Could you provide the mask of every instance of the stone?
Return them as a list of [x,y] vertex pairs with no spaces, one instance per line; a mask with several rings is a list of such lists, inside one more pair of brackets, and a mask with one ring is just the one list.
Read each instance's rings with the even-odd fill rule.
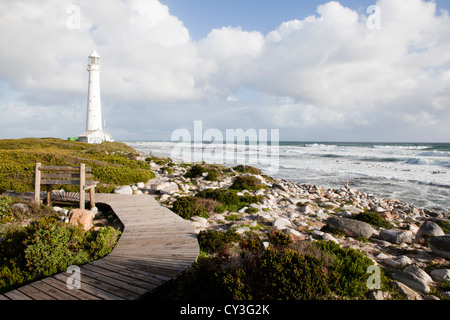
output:
[[425,293],[429,293],[430,292],[430,288],[427,283],[414,274],[409,272],[398,270],[397,270],[392,273],[392,278],[399,281],[407,286],[412,289],[415,290]]
[[162,182],[158,184],[157,184],[155,188],[158,191],[162,194],[172,194],[179,191],[178,185],[176,183],[172,182]]
[[393,281],[393,284],[395,288],[397,288],[400,293],[401,294],[408,300],[423,300],[421,296],[413,290],[404,284],[397,281]]
[[375,231],[369,224],[364,222],[352,219],[335,217],[329,217],[325,223],[331,228],[339,230],[343,232],[348,236],[355,237],[359,237],[370,238]]
[[431,274],[432,279],[438,282],[450,282],[450,269],[436,269],[432,271],[431,270],[430,276]]
[[300,205],[299,204],[298,209],[301,213],[308,214],[313,213],[315,210],[314,206],[310,204],[306,204],[304,205]]
[[369,294],[369,299],[374,300],[386,300],[390,298],[390,294],[389,292],[385,292],[380,290],[375,290],[377,291],[371,291]]
[[276,229],[280,229],[280,230],[288,228],[292,228],[293,226],[290,220],[286,218],[278,218],[273,221],[273,225]]
[[85,231],[89,230],[92,226],[93,218],[93,214],[90,210],[80,209],[72,209],[69,213],[69,223],[73,225],[82,225]]
[[28,212],[29,210],[28,206],[26,204],[20,203],[15,203],[17,204],[13,204],[12,207],[13,209],[20,210],[22,214],[24,214]]
[[420,279],[420,281],[426,284],[432,283],[433,281],[432,277],[422,269],[416,266],[412,265],[408,265],[403,271],[413,274]]
[[395,259],[387,259],[383,262],[395,268],[402,268],[412,263],[411,259],[409,257],[402,255],[404,256],[400,256],[393,258]]
[[379,236],[380,239],[394,244],[411,243],[412,241],[412,232],[407,230],[387,229],[389,230],[384,230],[380,231]]
[[114,191],[115,194],[133,194],[133,191],[131,187],[129,186],[123,186],[116,188]]
[[442,236],[445,234],[444,233],[440,226],[436,223],[430,220],[426,220],[422,225],[417,232],[415,239],[416,242],[428,242],[429,238],[436,236]]
[[138,186],[136,187],[140,189],[145,188],[145,184],[143,182],[139,182],[135,185]]
[[439,236],[431,237],[430,240],[430,246],[433,252],[439,255],[448,259],[450,259],[450,235],[442,235],[444,236]]

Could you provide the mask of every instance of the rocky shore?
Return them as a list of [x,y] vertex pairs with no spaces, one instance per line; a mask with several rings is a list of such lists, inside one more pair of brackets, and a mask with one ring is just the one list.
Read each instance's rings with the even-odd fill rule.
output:
[[[190,167],[169,162],[156,163],[150,162],[157,176],[148,182],[119,188],[114,192],[121,193],[144,193],[154,196],[161,204],[170,208],[181,197],[192,196],[203,190],[229,188],[237,175],[252,176],[261,181],[261,188],[253,191],[242,190],[237,195],[248,195],[261,196],[259,203],[253,203],[234,212],[227,211],[220,213],[212,212],[208,218],[194,216],[189,219],[196,233],[206,230],[225,231],[232,228],[237,232],[243,234],[248,231],[264,233],[269,229],[276,229],[288,235],[294,240],[313,241],[317,239],[336,242],[341,246],[359,250],[390,274],[394,284],[405,299],[413,300],[450,298],[450,233],[450,212],[435,212],[413,206],[395,199],[380,199],[370,194],[363,193],[353,189],[347,183],[338,189],[329,189],[282,180],[276,180],[261,174],[241,173],[229,169],[228,173],[214,181],[207,180],[208,173],[203,173],[199,177],[189,178],[185,176]],[[389,299],[387,292],[373,291],[373,299]],[[263,224],[264,228],[257,228]]]

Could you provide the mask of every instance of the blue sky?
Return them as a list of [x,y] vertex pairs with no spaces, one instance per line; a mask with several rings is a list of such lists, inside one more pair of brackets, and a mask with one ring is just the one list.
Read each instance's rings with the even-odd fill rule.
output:
[[[41,137],[51,136],[65,138],[83,133],[85,129],[88,74],[86,70],[87,58],[94,47],[100,55],[102,112],[107,124],[107,131],[117,140],[170,140],[171,133],[180,128],[192,129],[194,121],[203,121],[204,129],[280,129],[280,140],[320,141],[450,142],[450,1],[402,0],[277,1],[259,0],[37,0],[0,1],[0,138]],[[380,29],[368,28],[367,8],[376,3],[380,9]]]
[[[205,37],[210,30],[214,28],[220,28],[224,26],[241,27],[245,30],[250,31],[257,30],[265,34],[277,28],[282,22],[297,19],[302,19],[310,15],[317,15],[317,6],[327,2],[323,0],[283,0],[279,1],[273,0],[161,0],[161,3],[166,4],[169,8],[171,13],[178,17],[185,25],[189,30],[192,37],[196,40]],[[369,6],[376,4],[376,0],[339,0],[341,4],[362,13],[366,12]],[[450,6],[450,1],[442,0],[436,2],[439,9],[444,9],[449,10]]]

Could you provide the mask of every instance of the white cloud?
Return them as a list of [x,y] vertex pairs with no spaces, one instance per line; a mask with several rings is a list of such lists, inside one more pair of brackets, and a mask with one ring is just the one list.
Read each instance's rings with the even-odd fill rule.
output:
[[[331,140],[335,133],[345,129],[346,138],[351,134],[370,133],[375,140],[382,123],[405,127],[404,136],[413,132],[417,137],[426,123],[429,136],[435,130],[437,140],[443,133],[449,136],[448,121],[450,117],[450,19],[447,12],[437,13],[435,3],[421,0],[381,0],[377,2],[381,12],[381,30],[368,30],[366,23],[367,17],[334,1],[318,6],[316,15],[282,22],[278,28],[266,34],[226,26],[211,30],[205,38],[194,42],[182,21],[170,13],[169,8],[156,0],[38,1],[18,0],[0,2],[0,81],[6,84],[0,90],[14,90],[15,108],[4,97],[2,111],[12,115],[18,106],[28,112],[46,105],[54,111],[65,109],[70,120],[71,104],[83,105],[87,88],[86,57],[95,46],[102,59],[102,100],[107,110],[115,113],[111,128],[123,133],[130,129],[144,133],[148,128],[173,130],[171,125],[204,118],[213,119],[215,115],[227,120],[217,121],[223,126],[234,127],[237,122],[251,126],[278,127],[282,130],[309,130],[313,132],[329,132]],[[80,28],[68,28],[67,22],[70,17],[67,8],[74,5],[80,9]],[[256,101],[251,102],[238,98],[241,91],[255,92]],[[29,119],[21,117],[20,122],[28,123]]]

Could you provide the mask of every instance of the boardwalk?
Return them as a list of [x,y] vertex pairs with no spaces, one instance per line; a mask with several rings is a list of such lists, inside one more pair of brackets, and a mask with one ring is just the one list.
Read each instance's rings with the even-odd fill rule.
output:
[[96,194],[97,202],[106,204],[110,206],[124,225],[124,230],[116,246],[108,256],[80,267],[81,283],[80,289],[69,289],[67,283],[69,277],[73,274],[64,272],[32,283],[6,293],[0,296],[0,300],[133,300],[138,299],[180,274],[196,260],[199,253],[199,248],[197,240],[190,223],[159,204],[152,196],[143,195]]

